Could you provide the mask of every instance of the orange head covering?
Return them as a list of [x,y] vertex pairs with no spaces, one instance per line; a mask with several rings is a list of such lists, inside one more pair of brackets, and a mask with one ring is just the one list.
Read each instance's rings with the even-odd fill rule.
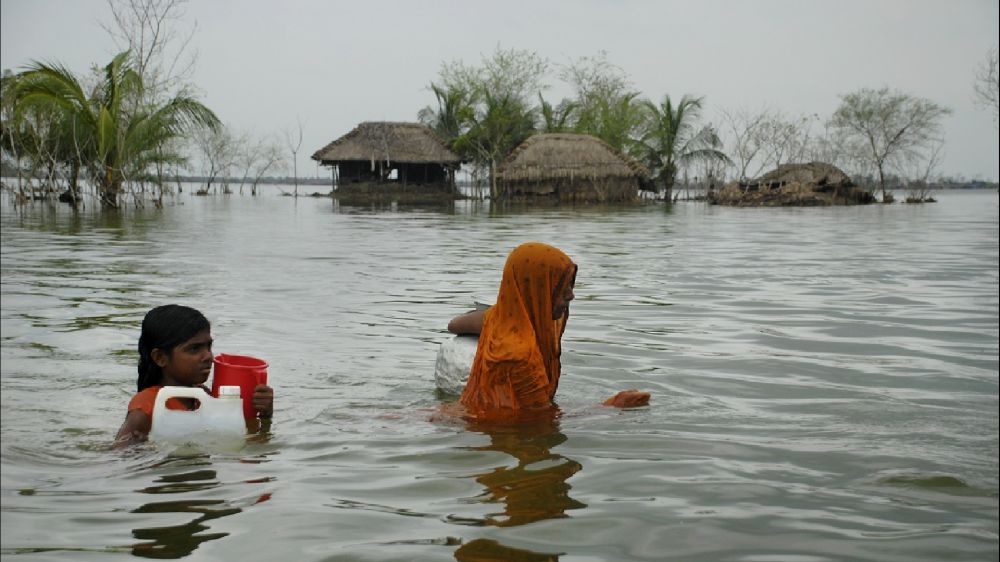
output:
[[541,243],[526,243],[515,248],[507,259],[495,305],[486,312],[477,350],[468,381],[460,401],[472,417],[485,420],[515,421],[555,411],[552,400],[556,391],[560,374],[561,338],[569,312],[553,320],[554,305],[567,285],[575,282],[577,267],[560,249]]

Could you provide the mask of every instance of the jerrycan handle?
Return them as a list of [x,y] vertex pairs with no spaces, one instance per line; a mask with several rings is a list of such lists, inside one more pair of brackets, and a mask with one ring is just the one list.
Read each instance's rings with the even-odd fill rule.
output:
[[158,391],[153,410],[163,409],[167,400],[171,398],[194,398],[203,401],[212,397],[201,388],[191,387],[164,386]]

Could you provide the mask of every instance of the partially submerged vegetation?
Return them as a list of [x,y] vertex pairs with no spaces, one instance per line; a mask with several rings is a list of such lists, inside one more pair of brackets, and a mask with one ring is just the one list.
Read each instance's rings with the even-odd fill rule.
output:
[[[904,189],[906,202],[928,202],[943,149],[942,121],[951,111],[932,101],[889,89],[861,89],[842,95],[839,108],[827,119],[816,115],[797,117],[767,108],[756,111],[718,109],[719,122],[703,120],[706,98],[659,93],[648,98],[636,90],[629,77],[602,53],[555,65],[533,51],[498,48],[476,64],[446,62],[428,88],[436,103],[416,114],[453,156],[443,160],[392,160],[378,142],[349,158],[321,155],[317,160],[331,167],[331,195],[375,200],[398,198],[443,200],[455,197],[455,173],[463,167],[475,188],[496,200],[533,193],[569,200],[629,199],[618,193],[625,183],[656,194],[653,198],[673,202],[675,186],[701,186],[715,203],[726,204],[847,204],[894,200],[891,188]],[[98,75],[76,75],[55,63],[35,63],[20,73],[3,72],[0,138],[4,168],[16,170],[17,184],[3,186],[21,200],[30,200],[40,184],[42,194],[61,193],[63,199],[77,206],[89,183],[102,206],[110,208],[152,200],[159,206],[184,175],[203,178],[198,194],[232,193],[231,180],[250,184],[251,196],[264,176],[285,169],[289,153],[295,170],[303,129],[285,132],[287,152],[271,139],[256,140],[222,125],[214,113],[189,94],[188,75],[171,75],[162,71],[180,59],[190,36],[176,53],[169,48],[174,26],[183,21],[183,0],[109,0],[115,19],[107,29],[123,49]],[[544,186],[538,162],[520,176],[511,160],[531,146],[530,138],[548,134],[571,134],[593,138],[645,171],[639,176],[610,180],[601,174],[561,174],[557,158],[548,164],[554,185]],[[770,182],[760,172],[802,162],[827,162],[855,180],[850,190],[800,181]],[[993,50],[976,77],[975,93],[996,119],[996,56]],[[569,86],[572,95],[557,102],[544,98],[552,74]],[[393,154],[407,154],[406,139],[393,147]],[[582,169],[598,167],[599,160],[577,163]],[[561,196],[591,190],[595,197]]]
[[708,201],[714,204],[736,206],[819,206],[865,204],[876,202],[875,197],[870,192],[855,185],[845,173],[834,166],[827,164],[815,162],[806,164],[785,164],[753,181],[731,183],[719,191],[709,192]]

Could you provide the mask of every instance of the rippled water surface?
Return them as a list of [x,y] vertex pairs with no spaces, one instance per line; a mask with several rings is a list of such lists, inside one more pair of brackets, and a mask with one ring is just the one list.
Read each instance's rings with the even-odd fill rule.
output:
[[[703,205],[491,210],[479,202],[446,207],[348,207],[313,198],[180,197],[177,204],[114,216],[55,207],[2,208],[2,553],[4,560],[107,560],[137,556],[201,560],[370,561],[500,560],[887,561],[997,560],[998,550],[998,197],[996,192],[946,193],[937,204],[795,209],[732,209]],[[561,246],[580,266],[576,296],[563,347],[563,376],[558,398],[564,414],[557,424],[504,429],[429,422],[429,413],[444,400],[432,387],[434,359],[449,317],[471,308],[473,297],[495,293],[505,255],[529,239]],[[171,301],[195,306],[211,318],[217,351],[267,358],[278,409],[270,438],[256,439],[238,454],[171,454],[148,445],[121,452],[108,449],[135,386],[135,349],[141,317],[151,307]],[[615,391],[634,387],[652,392],[651,406],[622,412],[595,405]]]

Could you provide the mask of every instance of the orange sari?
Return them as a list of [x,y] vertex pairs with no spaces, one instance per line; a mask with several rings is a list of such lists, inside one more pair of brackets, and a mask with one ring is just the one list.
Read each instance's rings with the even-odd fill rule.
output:
[[562,293],[567,283],[574,283],[577,267],[560,249],[541,243],[526,243],[514,249],[507,259],[495,305],[486,311],[477,351],[466,386],[460,400],[467,414],[474,419],[494,421],[518,421],[540,417],[557,411],[553,402],[560,375],[561,339],[568,316],[568,311],[558,319],[552,319],[555,301]]

